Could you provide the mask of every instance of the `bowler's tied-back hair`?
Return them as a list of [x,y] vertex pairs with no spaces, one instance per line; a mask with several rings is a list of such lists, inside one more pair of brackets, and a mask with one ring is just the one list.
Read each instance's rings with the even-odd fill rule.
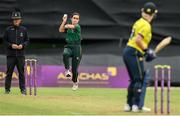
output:
[[74,15],[78,15],[80,18],[80,14],[77,12],[73,12],[72,14],[72,18]]

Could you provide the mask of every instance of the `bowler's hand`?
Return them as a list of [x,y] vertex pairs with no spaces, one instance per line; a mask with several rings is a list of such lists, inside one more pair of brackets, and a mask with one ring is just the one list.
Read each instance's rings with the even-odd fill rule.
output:
[[67,16],[68,15],[64,14],[63,18],[62,18],[64,23],[68,22],[67,21]]

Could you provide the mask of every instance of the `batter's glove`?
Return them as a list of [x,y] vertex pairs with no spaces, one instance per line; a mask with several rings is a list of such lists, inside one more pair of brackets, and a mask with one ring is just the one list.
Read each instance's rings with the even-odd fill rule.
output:
[[157,56],[154,50],[150,49],[146,49],[148,50],[145,50],[145,60],[146,62],[150,62],[156,58]]

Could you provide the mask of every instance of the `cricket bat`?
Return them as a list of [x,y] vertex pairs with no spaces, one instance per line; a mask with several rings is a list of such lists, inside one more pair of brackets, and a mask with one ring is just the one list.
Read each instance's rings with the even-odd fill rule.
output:
[[171,38],[170,36],[165,38],[156,46],[155,51],[155,53],[157,53],[170,44],[172,40],[172,36]]

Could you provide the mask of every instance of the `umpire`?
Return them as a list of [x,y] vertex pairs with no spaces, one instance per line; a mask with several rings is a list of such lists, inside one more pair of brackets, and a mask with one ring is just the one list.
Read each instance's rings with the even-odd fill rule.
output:
[[22,20],[21,13],[20,11],[15,11],[13,12],[11,17],[12,21],[12,26],[7,27],[6,31],[5,29],[4,37],[3,37],[6,48],[7,62],[7,69],[5,81],[5,94],[9,94],[10,92],[12,76],[15,67],[16,65],[19,75],[19,86],[22,94],[26,94],[25,81],[24,70],[25,60],[24,51],[26,47],[28,44],[29,40],[26,28],[22,26],[21,25]]

